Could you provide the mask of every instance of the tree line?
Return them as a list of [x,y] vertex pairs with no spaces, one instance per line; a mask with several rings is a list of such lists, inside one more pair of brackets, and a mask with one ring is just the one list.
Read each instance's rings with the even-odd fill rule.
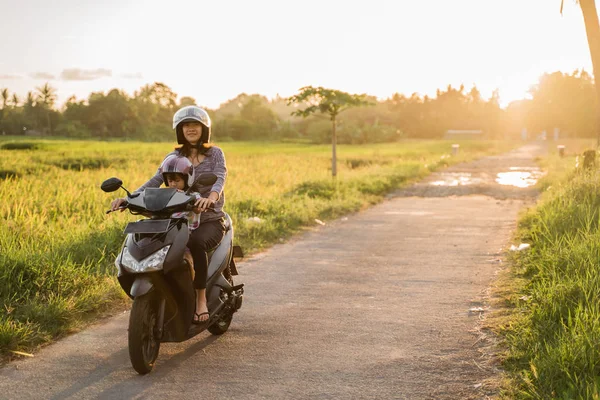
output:
[[[480,130],[488,138],[517,138],[524,127],[531,133],[560,129],[562,137],[595,137],[598,120],[594,81],[589,73],[577,70],[572,73],[557,72],[545,74],[531,87],[528,98],[513,102],[505,108],[500,107],[498,90],[489,98],[484,98],[475,86],[467,90],[464,86],[439,89],[434,97],[413,94],[409,96],[397,93],[383,101],[369,95],[364,97],[371,106],[347,109],[337,117],[337,142],[355,144],[394,141],[403,138],[443,138],[448,130]],[[152,141],[171,140],[172,116],[175,110],[182,106],[196,104],[196,100],[190,97],[180,97],[165,84],[156,82],[142,87],[130,95],[119,89],[91,93],[85,101],[71,96],[59,110],[56,106],[56,89],[47,84],[37,88],[22,99],[7,89],[0,89],[0,134],[21,135],[34,134],[77,138],[124,139]],[[245,140],[279,140],[331,143],[331,124],[328,118],[318,115],[303,118],[293,115],[300,104],[289,104],[288,99],[279,96],[270,100],[261,95],[243,93],[214,109],[207,109],[213,121],[214,141]]]

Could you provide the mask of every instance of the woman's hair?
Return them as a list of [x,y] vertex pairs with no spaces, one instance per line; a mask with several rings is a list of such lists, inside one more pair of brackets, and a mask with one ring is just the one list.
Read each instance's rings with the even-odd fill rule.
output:
[[186,157],[190,157],[192,148],[196,148],[200,154],[204,154],[214,145],[211,143],[199,143],[195,146],[193,146],[189,143],[187,141],[180,147],[174,149],[177,151],[183,156]]

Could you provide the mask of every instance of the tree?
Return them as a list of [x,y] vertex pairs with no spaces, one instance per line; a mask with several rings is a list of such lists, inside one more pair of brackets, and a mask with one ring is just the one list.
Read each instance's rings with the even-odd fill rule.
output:
[[[138,120],[135,115],[127,94],[117,89],[112,89],[106,95],[102,92],[93,93],[89,96],[87,108],[84,103],[68,102],[65,114],[72,119],[76,118],[80,115],[81,121],[93,134],[104,138],[113,137],[127,137],[136,131],[138,124]],[[142,119],[151,120],[154,116],[150,114],[142,114]]]
[[[600,86],[598,83],[598,79],[600,79],[600,25],[596,8],[595,0],[575,0],[580,5],[583,15],[587,38],[591,56],[594,76],[598,108],[600,106]],[[597,131],[597,146],[600,147],[600,109],[597,113],[598,117],[596,129]],[[564,0],[561,0],[561,14],[564,6]]]
[[46,110],[47,124],[49,133],[52,134],[52,128],[50,116],[51,110],[54,105],[56,101],[56,90],[48,84],[50,83],[45,83],[44,86],[36,88],[38,92],[38,104],[41,103]]
[[179,103],[179,107],[181,107],[193,105],[197,105],[196,102],[197,101],[193,98],[188,96],[185,96],[181,98]]
[[366,100],[366,95],[355,95],[336,90],[319,87],[306,86],[300,89],[299,93],[289,98],[287,104],[290,105],[307,105],[306,108],[294,111],[290,114],[305,118],[318,112],[329,115],[332,125],[332,177],[336,177],[337,173],[336,150],[336,117],[343,111],[353,107],[365,106],[374,104]]
[[43,86],[36,88],[39,102],[45,105],[49,109],[53,107],[56,101],[56,89],[49,85],[49,83],[45,83]]
[[592,76],[584,71],[576,71],[571,74],[559,72],[547,73],[540,77],[538,84],[532,86],[529,92],[532,98],[527,104],[527,112],[523,121],[526,128],[535,131],[550,130],[557,128],[573,137],[596,137],[597,109],[596,91]]
[[36,107],[36,102],[35,97],[31,91],[28,91],[23,106],[24,115],[27,120],[28,120],[33,117],[34,111],[35,105]]
[[27,94],[24,106],[31,108],[35,107],[36,103],[35,97],[31,91],[30,90]]
[[2,109],[5,109],[10,98],[10,96],[9,92],[7,88],[5,88],[0,91],[0,96],[2,99],[2,105],[3,105]]
[[168,86],[163,83],[156,82],[151,85],[146,85],[141,88],[139,93],[136,93],[136,97],[141,99],[158,105],[164,108],[168,108],[170,111],[176,107],[176,103],[177,95]]
[[272,137],[276,134],[275,130],[278,124],[278,118],[274,112],[268,107],[268,103],[264,103],[258,98],[252,97],[244,104],[240,110],[240,118],[251,124],[251,130],[248,134],[249,138],[264,137]]

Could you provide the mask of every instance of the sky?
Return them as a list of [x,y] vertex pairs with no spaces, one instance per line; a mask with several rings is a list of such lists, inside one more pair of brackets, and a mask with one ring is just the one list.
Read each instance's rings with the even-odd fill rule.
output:
[[0,0],[3,38],[0,42],[0,86],[22,96],[47,82],[57,89],[59,105],[72,95],[86,100],[90,93],[118,88],[130,94],[145,84],[162,81],[180,96],[191,96],[201,105],[214,108],[241,93],[257,93],[269,97],[294,95],[304,85],[322,86],[354,93],[364,93],[384,99],[397,93],[435,96],[436,89],[464,84],[468,90],[475,84],[486,99],[498,88],[502,105],[526,97],[528,89],[546,72],[572,72],[576,69],[592,70],[581,10],[574,0],[566,0],[562,16],[559,0],[306,0],[302,1],[276,0],[172,0],[168,1],[150,0]]

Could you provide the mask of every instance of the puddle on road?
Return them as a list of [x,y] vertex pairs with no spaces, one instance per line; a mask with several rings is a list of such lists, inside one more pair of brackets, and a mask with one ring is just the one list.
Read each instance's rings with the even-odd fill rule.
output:
[[530,187],[536,184],[538,180],[543,174],[538,168],[524,167],[511,167],[510,172],[506,172],[498,173],[496,178],[496,182],[501,185],[514,186],[520,188],[525,188]]
[[[526,188],[535,185],[537,181],[543,174],[537,167],[510,167],[508,172],[497,173],[495,182],[501,185],[512,186],[520,188]],[[438,180],[430,182],[430,185],[435,186],[444,186],[453,187],[480,184],[484,182],[484,179],[479,177],[473,177],[471,173],[460,173],[441,173]]]
[[471,173],[441,173],[440,176],[442,179],[429,183],[434,186],[461,186],[474,184],[481,183],[482,179],[480,178],[474,178]]

